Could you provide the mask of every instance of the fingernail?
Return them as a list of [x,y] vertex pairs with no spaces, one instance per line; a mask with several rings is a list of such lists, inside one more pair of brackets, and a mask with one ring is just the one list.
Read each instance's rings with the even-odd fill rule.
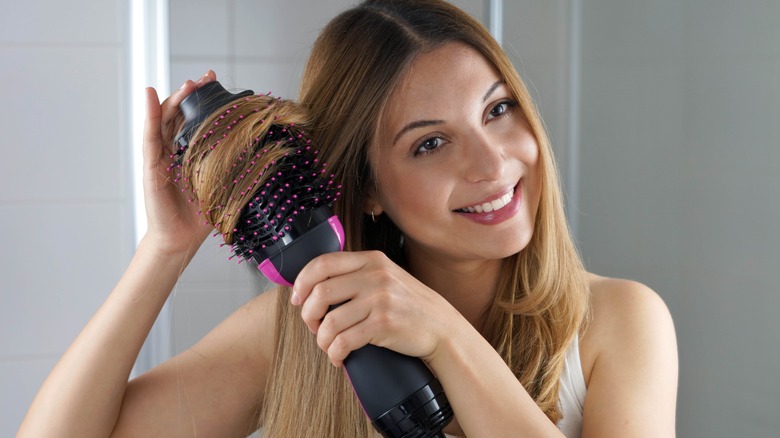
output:
[[295,293],[293,293],[291,299],[291,301],[292,305],[296,306],[300,304],[300,297]]
[[203,76],[197,81],[198,86],[206,83],[210,81],[211,79],[207,74]]

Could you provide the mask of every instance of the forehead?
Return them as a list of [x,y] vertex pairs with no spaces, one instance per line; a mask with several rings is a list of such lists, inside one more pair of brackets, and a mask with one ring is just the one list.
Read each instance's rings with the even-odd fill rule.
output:
[[479,52],[471,46],[461,43],[448,43],[429,52],[418,55],[411,64],[391,94],[383,114],[381,126],[391,130],[412,120],[432,118],[441,119],[446,118],[448,110],[459,109],[463,104],[480,103],[487,90],[501,77],[497,69]]

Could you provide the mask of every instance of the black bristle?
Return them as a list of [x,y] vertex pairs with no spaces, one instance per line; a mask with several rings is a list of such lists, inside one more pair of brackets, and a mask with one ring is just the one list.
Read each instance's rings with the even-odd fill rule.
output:
[[287,145],[293,147],[283,158],[276,160],[266,173],[269,177],[256,189],[249,202],[241,211],[240,216],[233,232],[232,244],[234,253],[243,259],[253,259],[259,262],[294,239],[299,230],[313,220],[312,214],[321,207],[329,207],[337,196],[332,181],[332,176],[323,172],[324,168],[317,158],[317,153],[301,135],[296,138],[286,138],[290,133],[283,127],[273,126],[259,148],[266,144],[285,141]]

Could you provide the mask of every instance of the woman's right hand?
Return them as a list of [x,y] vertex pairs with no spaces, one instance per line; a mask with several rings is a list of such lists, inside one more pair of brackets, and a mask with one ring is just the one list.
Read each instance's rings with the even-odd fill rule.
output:
[[183,184],[176,184],[176,168],[169,170],[172,162],[171,156],[175,131],[181,124],[183,117],[178,106],[184,98],[201,86],[216,79],[216,74],[210,70],[196,82],[188,80],[176,91],[161,104],[155,88],[146,88],[146,116],[143,141],[143,179],[144,195],[148,228],[144,240],[163,253],[168,255],[179,254],[193,255],[214,227],[206,223],[196,204],[190,201],[190,194],[183,190]]

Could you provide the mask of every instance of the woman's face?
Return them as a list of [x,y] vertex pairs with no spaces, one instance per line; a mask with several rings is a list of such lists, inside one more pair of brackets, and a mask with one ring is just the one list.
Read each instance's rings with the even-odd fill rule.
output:
[[538,175],[539,147],[522,112],[498,72],[479,52],[464,44],[451,43],[416,58],[388,102],[371,153],[371,160],[379,185],[379,192],[369,198],[368,208],[388,215],[404,233],[406,251],[424,257],[447,258],[453,260],[495,260],[518,252],[530,242],[540,195],[540,179]]

